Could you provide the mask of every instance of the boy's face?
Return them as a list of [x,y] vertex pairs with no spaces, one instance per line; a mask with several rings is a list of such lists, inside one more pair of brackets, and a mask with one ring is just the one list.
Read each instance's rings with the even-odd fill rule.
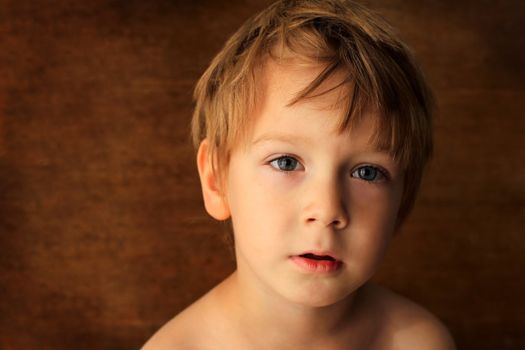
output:
[[[370,141],[375,129],[375,117],[371,112],[349,132],[339,134],[335,131],[337,119],[344,110],[338,101],[346,91],[341,87],[315,98],[304,99],[291,106],[286,105],[323,69],[293,65],[279,65],[271,60],[266,63],[259,91],[258,107],[252,116],[254,123],[246,148],[239,147],[233,151],[227,171],[226,197],[234,228],[237,263],[239,276],[258,286],[264,293],[276,294],[296,303],[312,306],[326,306],[341,300],[362,285],[371,277],[384,254],[394,229],[403,186],[401,171],[388,153],[376,150]],[[298,256],[310,252],[329,255],[338,259],[337,263],[326,261],[321,263]],[[342,78],[336,75],[324,83],[317,92],[324,91],[340,82]]]

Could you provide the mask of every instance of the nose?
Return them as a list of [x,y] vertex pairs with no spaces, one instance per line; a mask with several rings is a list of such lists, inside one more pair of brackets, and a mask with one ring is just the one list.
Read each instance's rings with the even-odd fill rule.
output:
[[310,191],[306,197],[307,199],[305,210],[305,223],[308,225],[318,224],[324,227],[332,227],[338,230],[344,229],[349,224],[349,217],[344,199],[344,190],[335,179],[324,179],[311,184]]

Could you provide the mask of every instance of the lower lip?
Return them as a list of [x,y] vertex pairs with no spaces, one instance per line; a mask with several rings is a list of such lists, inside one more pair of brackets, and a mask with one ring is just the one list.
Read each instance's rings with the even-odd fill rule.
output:
[[312,273],[327,273],[334,272],[340,269],[343,263],[339,261],[325,260],[318,260],[310,259],[299,256],[294,256],[290,258],[293,262],[303,270]]

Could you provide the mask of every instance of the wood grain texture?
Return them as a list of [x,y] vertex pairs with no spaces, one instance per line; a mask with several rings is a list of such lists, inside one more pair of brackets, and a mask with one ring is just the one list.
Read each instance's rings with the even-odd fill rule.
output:
[[[231,272],[235,266],[221,237],[222,227],[204,213],[189,132],[192,107],[191,92],[195,82],[227,37],[250,15],[268,5],[270,0],[186,1],[165,0],[21,1],[0,0],[0,273],[0,349],[137,349],[156,329]],[[523,116],[525,96],[525,3],[519,0],[489,1],[376,0],[367,3],[392,23],[414,50],[437,94],[439,111],[435,124],[436,151],[415,209],[400,236],[394,242],[375,280],[425,305],[448,325],[461,349],[525,349],[525,280],[522,270],[525,266],[525,122]]]

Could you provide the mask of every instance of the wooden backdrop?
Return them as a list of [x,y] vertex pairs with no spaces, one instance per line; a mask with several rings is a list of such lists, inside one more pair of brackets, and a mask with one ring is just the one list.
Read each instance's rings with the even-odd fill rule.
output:
[[[191,91],[195,82],[227,37],[250,15],[271,2],[266,0],[223,1],[131,0],[56,1],[0,0],[0,349],[136,349],[166,321],[230,273],[235,266],[219,236],[223,228],[204,214],[188,127],[192,110]],[[438,96],[439,114],[436,120],[436,153],[416,207],[403,233],[394,244],[375,280],[425,305],[448,325],[461,349],[525,349],[525,132],[524,109],[525,53],[524,40],[525,4],[522,0],[488,1],[379,0],[367,2],[399,29],[404,39],[413,47]]]

